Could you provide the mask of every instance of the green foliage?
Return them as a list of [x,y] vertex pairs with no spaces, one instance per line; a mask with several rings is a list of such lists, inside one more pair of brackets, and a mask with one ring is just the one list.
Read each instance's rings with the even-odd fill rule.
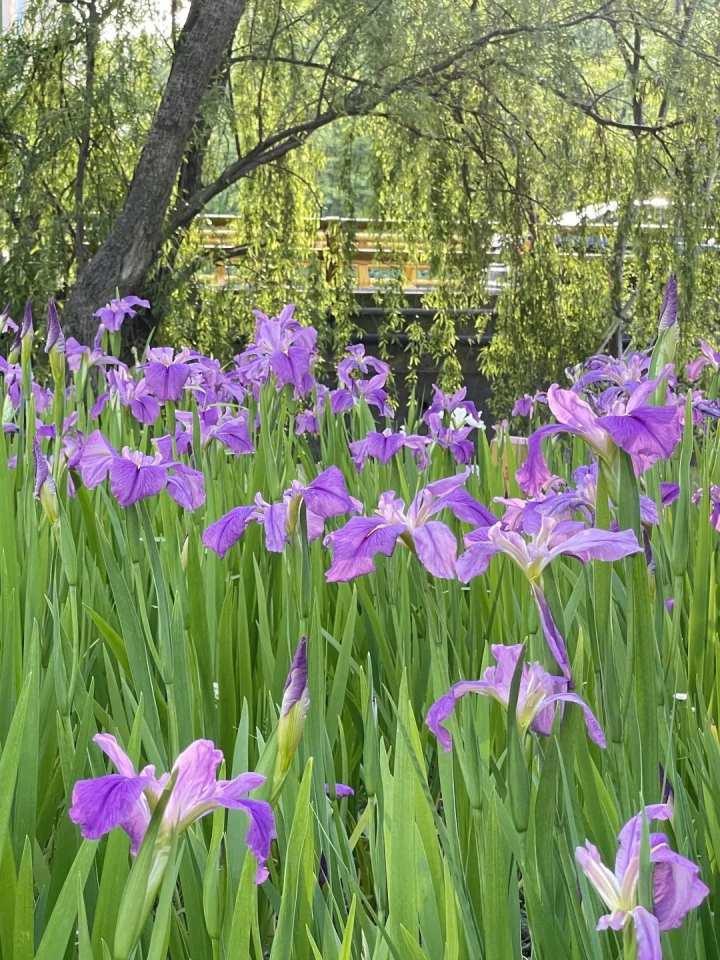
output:
[[496,413],[507,413],[518,395],[535,392],[538,383],[566,382],[565,367],[579,362],[600,347],[608,337],[609,295],[603,261],[588,255],[558,252],[552,234],[544,232],[531,250],[518,250],[511,261],[509,282],[499,299],[492,341],[481,357],[482,369],[494,384],[492,402]]
[[[659,288],[671,270],[679,276],[684,355],[698,336],[717,330],[720,259],[706,241],[718,234],[718,23],[714,1],[613,3],[607,16],[588,3],[528,1],[502,8],[492,2],[277,0],[248,3],[224,71],[207,93],[168,212],[165,244],[140,293],[149,295],[163,337],[229,357],[248,336],[251,306],[270,311],[294,300],[302,317],[318,327],[325,352],[338,353],[357,322],[353,225],[337,222],[324,249],[316,248],[320,215],[369,219],[379,264],[393,268],[412,263],[430,263],[435,286],[409,302],[398,279],[376,286],[371,302],[387,311],[378,330],[383,351],[397,356],[397,334],[404,334],[404,368],[411,380],[429,363],[446,385],[457,382],[467,359],[459,354],[458,335],[474,340],[490,330],[464,311],[496,305],[486,280],[492,263],[507,264],[510,278],[497,306],[494,343],[477,360],[492,381],[494,412],[505,415],[517,391],[535,388],[589,351],[598,349],[619,325],[643,341],[655,324]],[[173,55],[173,38],[152,27],[152,1],[106,0],[96,3],[31,0],[23,27],[0,35],[0,289],[17,311],[26,296],[64,295],[117,216]],[[236,214],[224,252],[204,244],[203,213]],[[572,229],[561,227],[562,215],[592,205],[610,204],[606,217]],[[209,191],[196,220],[177,226],[184,202],[199,191]],[[435,312],[430,322],[401,311],[418,304]],[[582,246],[592,236],[604,238],[603,246]],[[215,282],[222,260],[227,280]]]
[[[454,752],[441,751],[422,722],[429,705],[458,678],[476,678],[490,661],[491,643],[526,643],[526,660],[550,661],[528,583],[516,565],[497,559],[471,584],[431,578],[404,543],[355,583],[326,583],[327,552],[320,541],[305,542],[302,522],[282,553],[268,553],[254,524],[222,560],[204,548],[200,536],[210,522],[260,492],[272,501],[303,471],[306,481],[334,462],[368,514],[383,490],[395,489],[405,498],[455,469],[437,446],[424,472],[407,452],[357,473],[346,444],[367,432],[371,413],[359,406],[346,417],[326,416],[318,440],[295,436],[292,420],[301,402],[270,384],[261,392],[255,454],[231,458],[217,443],[194,447],[188,459],[204,473],[208,503],[189,513],[162,493],[123,510],[104,484],[70,495],[61,439],[45,441],[54,458],[60,512],[49,519],[35,497],[32,447],[25,433],[0,434],[0,706],[0,955],[3,960],[106,960],[107,956],[147,960],[441,958],[449,960],[576,957],[617,960],[623,947],[613,935],[594,930],[602,904],[575,867],[573,849],[589,837],[611,861],[618,827],[644,803],[661,799],[660,763],[673,787],[672,845],[698,862],[712,896],[676,930],[662,936],[666,958],[715,960],[720,951],[716,916],[720,886],[720,827],[715,809],[720,786],[720,607],[717,585],[720,539],[709,523],[708,489],[720,459],[718,427],[695,429],[689,408],[683,444],[638,481],[624,457],[614,506],[600,473],[596,519],[601,525],[637,526],[640,492],[653,496],[662,480],[680,480],[680,498],[649,532],[654,565],[642,553],[611,565],[556,557],[547,580],[554,612],[567,637],[576,689],[593,707],[609,736],[607,750],[589,744],[579,712],[570,705],[549,737],[516,730],[514,690],[507,715],[486,697],[467,698],[452,719]],[[167,853],[168,864],[148,903],[151,843],[133,860],[120,829],[98,842],[83,841],[67,815],[75,781],[107,772],[91,737],[99,729],[117,734],[136,763],[164,770],[191,740],[207,736],[223,747],[226,777],[251,768],[273,774],[283,684],[297,638],[308,634],[310,706],[296,755],[273,803],[278,826],[266,883],[256,888],[242,811],[221,811],[191,826]],[[513,480],[517,447],[479,434],[468,488],[483,503],[518,492]],[[114,443],[149,452],[175,416],[167,407],[154,427],[139,426],[127,409],[111,401],[99,416],[99,427]],[[98,369],[75,376],[66,401],[82,422],[102,383]],[[551,470],[565,477],[589,452],[578,444],[548,443]],[[18,424],[36,423],[32,397],[18,411]],[[332,784],[352,784],[355,796],[339,800]],[[537,264],[566,262],[548,252]],[[698,505],[691,500],[698,485],[707,491]],[[450,520],[458,537],[468,528]]]

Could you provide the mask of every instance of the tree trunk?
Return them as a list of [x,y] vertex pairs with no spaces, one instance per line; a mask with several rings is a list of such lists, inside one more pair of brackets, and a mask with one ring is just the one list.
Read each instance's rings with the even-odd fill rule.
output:
[[187,20],[180,34],[171,69],[162,98],[137,164],[124,206],[105,241],[81,273],[67,300],[64,313],[66,326],[87,339],[94,329],[93,312],[119,290],[121,295],[138,289],[163,243],[163,226],[180,166],[188,144],[203,96],[217,75],[218,68],[231,42],[245,7],[245,0],[193,0]]

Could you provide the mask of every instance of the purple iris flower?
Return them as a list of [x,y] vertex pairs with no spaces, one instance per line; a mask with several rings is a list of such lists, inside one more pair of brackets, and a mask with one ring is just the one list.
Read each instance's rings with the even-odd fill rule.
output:
[[50,388],[45,387],[33,380],[31,385],[31,389],[35,405],[35,410],[40,415],[50,408],[53,402],[54,394]]
[[466,464],[471,461],[474,453],[474,443],[468,438],[474,429],[484,429],[484,424],[474,404],[470,401],[465,400],[466,388],[462,388],[453,394],[447,394],[433,384],[433,400],[431,405],[425,412],[422,419],[427,424],[431,437],[442,447],[449,450],[458,464]]
[[26,302],[24,309],[22,325],[20,331],[20,337],[22,341],[29,337],[32,338],[34,332],[32,310],[32,302],[29,298]]
[[192,451],[192,433],[178,425],[175,434],[175,449],[173,452],[173,437],[169,434],[152,439],[152,443],[155,448],[165,460],[172,459],[174,452],[178,455],[186,455]]
[[137,855],[149,825],[153,810],[172,775],[176,777],[164,812],[157,843],[160,847],[169,842],[170,837],[181,832],[198,819],[220,807],[243,810],[251,821],[245,841],[258,862],[256,882],[262,883],[268,876],[266,865],[275,831],[274,817],[270,805],[264,801],[248,799],[246,795],[264,785],[266,777],[256,773],[243,773],[231,780],[217,780],[217,771],[223,760],[222,752],[209,740],[195,740],[177,758],[170,774],[156,775],[154,766],[148,765],[138,772],[115,738],[108,734],[98,734],[92,739],[110,759],[118,772],[90,779],[80,780],[74,786],[69,816],[86,839],[98,839],[119,826],[130,837],[132,854]]
[[710,488],[710,496],[712,507],[710,518],[711,525],[720,533],[720,485],[712,485]]
[[711,367],[716,374],[720,369],[720,352],[715,350],[707,340],[700,340],[700,355],[686,366],[686,376],[689,381],[694,382],[698,380],[706,367]]
[[9,302],[0,313],[0,333],[12,332],[13,334],[17,334],[19,330],[19,326],[11,317],[9,313],[10,307]]
[[347,581],[375,570],[374,558],[378,553],[388,556],[392,555],[398,540],[416,553],[423,566],[435,577],[454,580],[457,543],[455,535],[446,524],[433,518],[444,509],[449,509],[458,519],[473,523],[493,522],[496,518],[464,489],[468,475],[468,471],[435,482],[418,491],[408,509],[392,490],[381,494],[375,515],[352,518],[345,526],[327,536],[325,542],[333,554],[332,564],[325,575],[328,582]]
[[[566,678],[551,675],[537,662],[523,664],[519,688],[516,712],[517,723],[523,735],[528,729],[546,736],[550,735],[558,712],[564,703],[574,703],[582,708],[589,737],[602,748],[606,747],[606,739],[598,721],[585,701],[569,690],[569,682]],[[507,709],[509,703],[512,682],[523,648],[522,644],[512,645],[492,645],[491,650],[497,664],[486,669],[479,681],[459,681],[431,706],[426,718],[427,725],[445,751],[452,750],[452,738],[444,724],[452,714],[458,701],[467,694],[474,693],[492,697]]]
[[542,588],[542,572],[555,558],[563,555],[573,557],[585,563],[595,559],[612,562],[642,550],[633,530],[611,531],[588,527],[582,522],[540,513],[539,525],[530,536],[506,528],[502,522],[480,527],[465,536],[465,544],[468,548],[457,560],[457,574],[462,581],[467,582],[486,571],[493,556],[501,552],[511,557],[524,573],[530,584],[548,646],[566,678],[570,678],[570,665],[564,639],[556,625]]
[[32,303],[29,298],[25,304],[22,324],[19,330],[16,331],[11,350],[11,353],[19,353],[25,344],[25,351],[31,352],[32,347],[32,339],[34,334],[32,310]]
[[390,417],[394,412],[389,400],[389,396],[385,388],[391,370],[387,363],[365,353],[365,349],[362,343],[348,346],[346,355],[337,365],[337,375],[340,386],[329,394],[332,412],[336,414],[347,411],[362,400],[377,408],[381,416]]
[[259,310],[253,311],[256,321],[254,341],[240,354],[235,357],[236,370],[244,385],[257,389],[273,375],[279,388],[292,384],[297,396],[306,396],[315,384],[312,369],[316,355],[317,332],[311,327],[303,327],[293,319],[295,306],[290,304],[285,306],[277,317],[270,318]]
[[312,408],[298,413],[295,418],[295,431],[296,435],[301,436],[307,434],[317,435],[319,432],[319,426],[317,414]]
[[720,400],[707,400],[701,391],[693,391],[692,396],[692,407],[693,423],[698,426],[702,426],[706,419],[720,420]]
[[9,362],[5,357],[0,356],[0,372],[3,376],[5,393],[7,399],[14,410],[18,409],[22,400],[22,367],[18,364]]
[[362,440],[351,442],[349,446],[353,461],[357,469],[361,472],[368,458],[377,459],[381,464],[386,464],[398,453],[405,448],[411,450],[420,469],[425,469],[428,464],[427,446],[432,442],[430,438],[415,434],[407,434],[402,431],[395,433],[389,427],[381,432],[371,431]]
[[208,411],[214,407],[229,404],[235,405],[244,403],[247,397],[248,391],[238,380],[236,371],[232,368],[227,372],[223,370],[218,360],[193,350],[184,350],[176,360],[182,359],[188,363],[190,371],[185,387],[187,391],[191,391],[200,410]]
[[699,866],[672,850],[664,833],[649,833],[649,858],[651,869],[652,904],[647,908],[638,903],[638,884],[640,872],[641,848],[644,820],[671,820],[672,807],[665,803],[647,806],[625,824],[618,837],[618,848],[613,871],[605,865],[597,848],[588,841],[574,851],[577,863],[609,910],[597,923],[597,930],[610,929],[620,931],[633,923],[637,950],[637,960],[662,960],[661,932],[680,927],[688,913],[702,904],[710,891],[700,878]]
[[[234,455],[254,454],[255,448],[248,429],[248,411],[244,409],[231,413],[220,414],[217,408],[209,408],[199,413],[201,443],[204,448],[214,439]],[[187,411],[176,411],[175,451],[180,455],[188,453],[192,449],[193,435],[193,414]],[[173,439],[169,434],[152,440],[155,446],[166,459],[173,459]]]
[[529,437],[527,458],[516,474],[519,485],[527,494],[535,496],[554,480],[542,453],[542,441],[553,434],[568,432],[582,437],[605,462],[612,463],[617,447],[625,450],[631,458],[637,475],[649,469],[658,459],[670,457],[680,440],[682,428],[675,406],[652,406],[647,403],[665,376],[665,371],[659,378],[646,381],[636,388],[627,400],[618,399],[610,415],[597,415],[589,404],[572,391],[562,389],[555,384],[548,389],[548,405],[558,423],[540,427]]
[[341,783],[336,783],[332,785],[325,783],[325,791],[327,795],[333,795],[337,798],[348,798],[355,795],[355,790],[349,785]]
[[65,350],[65,339],[59,319],[57,307],[54,298],[50,298],[48,305],[48,316],[47,335],[45,349],[46,354],[56,353],[57,354],[64,354]]
[[[244,455],[254,453],[255,448],[250,435],[248,423],[249,419],[249,412],[242,408],[233,415],[225,415],[215,424],[207,428],[207,442],[214,439],[235,455]],[[203,428],[204,419],[201,414],[201,433]]]
[[433,383],[433,395],[431,404],[423,415],[423,420],[426,424],[430,424],[430,418],[436,414],[453,414],[457,411],[464,411],[465,419],[472,418],[477,418],[478,412],[474,402],[465,399],[468,390],[464,386],[453,394],[446,393]]
[[299,711],[304,717],[307,713],[309,706],[308,670],[307,659],[307,637],[302,637],[299,642],[294,654],[286,680],[284,688],[280,714],[281,718],[286,717],[293,710],[299,707]]
[[144,367],[145,382],[147,391],[161,402],[171,401],[176,402],[181,398],[191,371],[189,364],[191,357],[188,351],[182,351],[176,355],[172,347],[157,347],[149,349]]
[[109,477],[111,492],[121,506],[127,507],[143,499],[156,495],[166,489],[169,495],[184,509],[195,510],[205,502],[204,480],[201,472],[180,463],[163,459],[161,455],[153,457],[124,447],[120,454],[113,448],[99,431],[95,431],[86,438],[68,464],[78,470],[85,486],[92,489]]
[[297,524],[298,514],[301,504],[305,506],[308,537],[312,541],[323,535],[325,520],[350,512],[357,512],[361,505],[348,493],[344,478],[338,467],[332,466],[320,474],[306,486],[296,481],[284,492],[283,500],[277,503],[269,503],[257,494],[253,505],[235,507],[205,529],[202,537],[204,545],[222,558],[242,536],[252,522],[264,526],[266,548],[271,552],[282,552]]
[[92,418],[99,416],[109,399],[114,396],[122,406],[129,408],[133,416],[138,422],[148,425],[154,424],[160,415],[160,403],[149,387],[145,377],[138,380],[133,379],[124,364],[119,364],[116,370],[112,370],[107,373],[108,392],[99,396],[91,411]]
[[42,450],[40,438],[36,433],[33,442],[33,450],[35,466],[35,474],[34,495],[35,499],[39,500],[47,517],[51,524],[56,522],[59,518],[59,509],[56,485],[51,473],[49,462]]
[[295,433],[299,436],[306,434],[310,434],[317,435],[320,430],[320,425],[321,419],[328,405],[330,397],[330,390],[322,384],[315,383],[315,399],[313,405],[309,408],[298,413],[295,418]]
[[651,361],[649,353],[641,351],[630,351],[619,357],[602,354],[592,356],[577,368],[566,371],[573,384],[573,392],[581,392],[591,385],[597,383],[609,383],[628,392],[630,392],[646,379]]
[[274,782],[275,790],[279,789],[289,769],[300,743],[310,705],[307,654],[307,637],[301,637],[292,660],[284,689],[277,731],[277,751]]
[[[585,500],[594,513],[596,501],[598,468],[597,462],[589,466],[581,466],[574,471],[573,477],[577,494]],[[645,495],[640,495],[639,500],[641,522],[648,526],[657,525],[659,521],[658,507],[655,500]],[[659,486],[660,502],[661,507],[667,507],[678,499],[680,488],[675,482],[661,482]]]
[[88,367],[97,366],[103,366],[120,362],[113,356],[105,354],[100,348],[96,346],[91,349],[89,346],[81,344],[73,337],[67,337],[65,345],[66,358],[69,369],[74,373],[78,372],[84,359]]
[[148,300],[132,295],[126,297],[111,299],[106,305],[95,312],[94,316],[100,320],[101,328],[110,332],[118,332],[121,328],[125,319],[134,317],[137,312],[135,307],[149,308],[150,304]]
[[[4,380],[6,397],[13,410],[17,411],[22,401],[22,381],[23,375],[21,365],[9,362],[5,357],[0,356],[0,373]],[[51,389],[45,387],[33,380],[31,384],[32,395],[35,403],[35,409],[38,414],[42,414],[52,405],[54,395]]]
[[512,409],[511,414],[514,417],[532,417],[534,412],[535,402],[534,397],[528,394],[525,394],[518,398],[517,398]]

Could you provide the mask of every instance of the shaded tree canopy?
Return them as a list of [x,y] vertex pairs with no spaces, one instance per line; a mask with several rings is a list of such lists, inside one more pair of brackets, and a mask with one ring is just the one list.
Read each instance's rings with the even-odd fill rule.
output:
[[[321,328],[332,311],[328,341],[341,342],[353,328],[352,228],[340,224],[322,256],[312,249],[321,211],[368,217],[403,240],[388,256],[430,261],[437,284],[425,299],[436,315],[430,325],[406,320],[398,311],[403,292],[391,277],[377,296],[387,309],[386,339],[403,327],[414,359],[428,350],[452,380],[456,373],[457,312],[485,302],[489,249],[499,237],[511,276],[499,304],[493,340],[482,361],[491,377],[505,372],[508,390],[522,387],[522,370],[511,371],[522,346],[522,368],[541,378],[603,342],[618,322],[638,328],[652,322],[662,279],[672,269],[680,275],[684,328],[689,337],[717,314],[717,258],[706,242],[716,233],[718,138],[720,134],[720,28],[713,0],[516,2],[418,0],[276,0],[270,3],[206,0],[158,5],[146,0],[33,0],[21,27],[0,37],[0,288],[11,302],[56,293],[64,300],[67,324],[87,334],[93,310],[117,291],[149,294],[169,335],[221,351],[237,344],[250,304],[273,308],[290,298]],[[231,289],[216,289],[201,280],[212,268],[198,233],[203,214],[221,209],[236,212],[238,260]],[[577,242],[570,253],[557,242],[558,217],[591,204],[609,205],[608,226],[579,222],[574,235],[594,238]]]

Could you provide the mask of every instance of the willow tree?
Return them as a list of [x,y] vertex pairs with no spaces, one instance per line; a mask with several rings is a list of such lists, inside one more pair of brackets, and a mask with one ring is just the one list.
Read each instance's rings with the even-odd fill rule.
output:
[[[490,347],[481,353],[483,368],[493,381],[495,410],[508,412],[514,393],[563,376],[563,367],[606,345],[613,334],[629,330],[646,338],[654,327],[661,288],[670,270],[680,275],[681,320],[686,342],[715,324],[720,265],[713,249],[703,242],[717,233],[717,175],[720,102],[717,74],[720,28],[714,3],[693,2],[609,4],[602,14],[571,29],[525,38],[475,57],[431,95],[432,113],[395,114],[395,143],[387,158],[388,138],[380,145],[389,207],[397,220],[411,223],[412,236],[434,238],[442,296],[445,276],[453,297],[446,304],[477,296],[483,277],[483,259],[475,250],[475,270],[467,256],[460,272],[447,271],[460,249],[443,241],[442,223],[453,221],[453,236],[468,250],[482,225],[502,242],[502,258],[511,270],[497,307]],[[606,226],[578,216],[572,234],[562,229],[568,213],[593,206],[607,210]],[[447,358],[446,370],[453,374],[457,329],[444,324],[435,333],[446,338],[439,353]],[[392,184],[399,166],[413,191],[393,191]],[[417,150],[419,130],[428,146]]]
[[[125,201],[109,232],[90,261],[80,269],[66,305],[66,319],[77,327],[88,320],[94,307],[113,293],[141,287],[161,248],[232,185],[302,146],[314,132],[345,117],[367,116],[386,103],[442,87],[453,73],[482,52],[530,36],[569,29],[597,15],[597,8],[576,3],[556,3],[549,14],[544,4],[526,4],[519,17],[491,4],[446,5],[422,0],[403,2],[384,0],[325,0],[247,4],[242,0],[193,0],[174,49],[165,87],[141,150]],[[236,154],[218,169],[204,171],[208,151],[197,149],[197,131],[208,137],[203,100],[218,89],[219,77],[226,86]],[[191,149],[197,158],[194,189],[177,189],[180,168]],[[277,80],[287,93],[278,100]]]
[[[32,0],[25,30],[0,37],[0,245],[7,253],[0,280],[16,300],[28,292],[67,294],[66,319],[81,329],[99,303],[119,290],[150,294],[166,332],[212,349],[231,350],[238,336],[237,318],[252,301],[272,309],[285,299],[299,299],[308,318],[320,325],[330,312],[342,341],[352,319],[351,231],[338,224],[321,256],[313,250],[317,221],[330,186],[338,213],[370,215],[402,241],[385,258],[430,260],[437,285],[424,299],[435,320],[407,319],[401,285],[391,279],[378,295],[386,311],[383,344],[401,332],[415,368],[425,353],[451,379],[459,375],[457,344],[484,332],[484,319],[472,312],[486,301],[486,276],[492,255],[511,267],[483,363],[496,384],[499,406],[531,377],[555,377],[583,351],[599,347],[619,322],[640,330],[650,323],[663,277],[673,268],[681,275],[684,329],[694,331],[711,313],[719,269],[701,243],[717,223],[718,91],[720,31],[714,0],[646,0],[593,2],[528,0],[501,5],[489,0],[283,0],[190,4],[185,25],[164,37],[148,32],[141,8],[152,0]],[[222,290],[199,282],[210,267],[198,227],[205,213],[221,209],[236,212],[234,283]],[[580,239],[571,251],[557,240],[562,213],[606,203],[614,210],[608,229],[579,225]],[[649,230],[643,201],[662,194],[670,201],[663,230]]]

